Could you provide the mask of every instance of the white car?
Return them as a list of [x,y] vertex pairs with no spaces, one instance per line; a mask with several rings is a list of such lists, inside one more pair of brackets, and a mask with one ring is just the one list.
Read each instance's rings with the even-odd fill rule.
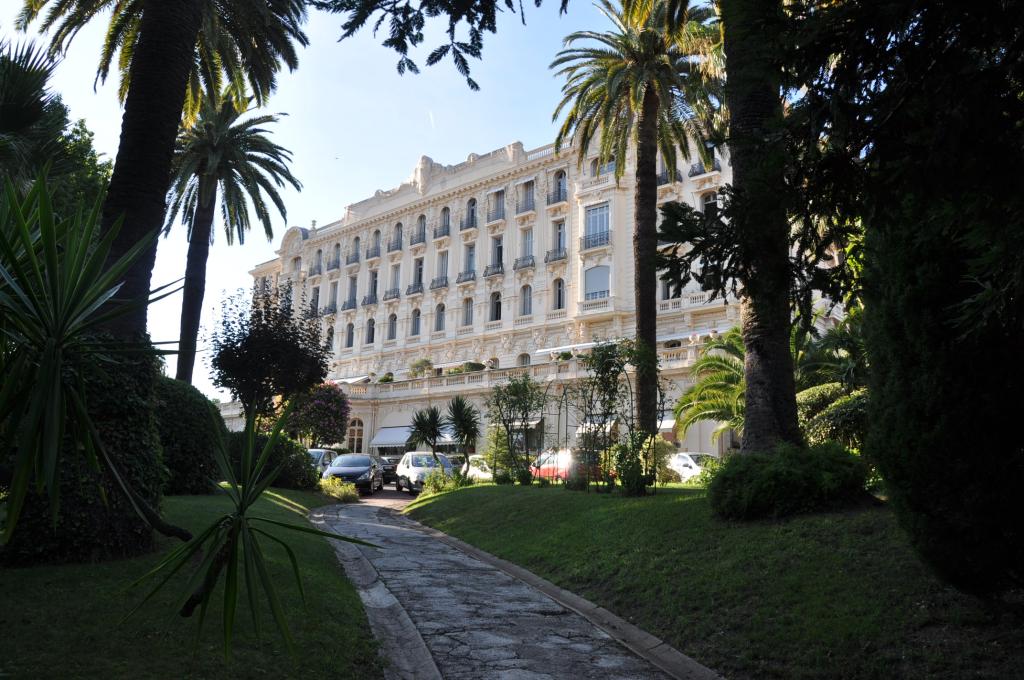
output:
[[453,467],[447,456],[438,453],[436,461],[434,455],[428,452],[407,452],[396,467],[396,491],[407,489],[412,493],[419,493],[422,489],[423,483],[427,476],[436,469],[439,464],[447,476],[453,475]]
[[469,468],[466,476],[475,481],[491,481],[493,478],[493,473],[484,456],[480,454],[468,456]]
[[693,453],[678,453],[674,454],[669,458],[668,467],[679,475],[682,481],[686,481],[697,476],[701,473],[702,464],[709,459],[715,458],[711,454],[691,452]]
[[328,449],[308,449],[309,455],[318,475],[322,475],[330,466],[332,461],[338,454],[334,450]]

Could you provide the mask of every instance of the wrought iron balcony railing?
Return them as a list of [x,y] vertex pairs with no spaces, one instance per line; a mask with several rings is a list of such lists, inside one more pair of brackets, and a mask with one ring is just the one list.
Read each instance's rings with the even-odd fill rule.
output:
[[360,260],[360,255],[358,251],[350,253],[346,256],[346,265],[357,264]]
[[476,270],[467,270],[459,273],[457,279],[457,283],[462,283],[476,280]]
[[513,270],[516,271],[527,268],[531,268],[535,266],[535,259],[533,255],[528,255],[517,258],[514,262]]
[[547,251],[545,255],[545,263],[549,263],[567,259],[567,252],[565,248],[555,248]]
[[606,230],[587,234],[580,239],[580,244],[581,250],[585,250],[605,246],[610,243],[610,230]]
[[517,214],[521,214],[535,210],[535,201],[533,193],[527,195],[517,202],[516,210]]
[[384,292],[383,299],[385,301],[394,299],[398,299],[400,296],[400,288],[390,288]]
[[417,245],[425,242],[426,238],[426,228],[424,227],[418,229],[414,231],[410,238],[410,245]]
[[423,286],[422,282],[415,282],[410,284],[407,288],[406,295],[408,296],[415,295],[423,293]]
[[308,274],[310,276],[318,275],[322,273],[322,264],[314,264],[309,267]]
[[504,204],[499,204],[488,210],[487,215],[487,222],[489,223],[505,219],[505,211]]
[[447,276],[441,276],[433,279],[430,285],[430,290],[436,290],[448,287],[449,284]]
[[450,224],[441,224],[433,229],[433,238],[437,239],[449,236],[450,232]]
[[340,268],[340,256],[332,257],[328,259],[326,267],[327,271],[336,270]]
[[484,272],[484,277],[489,277],[499,275],[504,273],[503,262],[497,262],[486,266]]
[[693,163],[690,167],[688,174],[689,177],[692,177],[716,171],[721,171],[721,165],[719,159],[715,158],[710,166],[707,165],[701,162]]
[[320,311],[321,316],[331,315],[336,313],[337,309],[337,304],[333,303],[323,306]]
[[380,257],[381,253],[381,245],[375,245],[368,248],[366,252],[366,258],[367,260]]
[[470,229],[477,228],[477,221],[475,213],[470,215],[465,216],[460,219],[460,230],[464,231]]
[[357,298],[353,297],[346,300],[342,305],[341,309],[344,311],[355,309],[357,305]]
[[375,292],[364,296],[362,300],[362,306],[374,305],[378,303],[378,298]]
[[567,188],[564,186],[559,186],[547,194],[547,204],[550,206],[567,200]]
[[398,251],[402,249],[402,238],[399,237],[391,240],[388,244],[387,249],[388,253]]
[[658,174],[657,181],[658,186],[666,185],[672,182],[680,182],[683,180],[682,173],[677,169],[671,173],[667,168]]

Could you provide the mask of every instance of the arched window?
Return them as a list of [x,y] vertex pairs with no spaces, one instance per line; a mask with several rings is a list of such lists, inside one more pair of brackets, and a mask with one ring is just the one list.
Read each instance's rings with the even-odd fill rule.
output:
[[477,202],[475,198],[471,198],[467,203],[467,223],[471,224],[475,224],[476,220],[476,216]]
[[521,288],[520,299],[520,316],[528,316],[532,314],[532,287],[529,285],[525,285]]
[[493,357],[487,360],[487,366],[491,369],[499,369],[499,358]]
[[375,230],[373,234],[372,240],[372,244],[374,248],[379,248],[381,244],[381,234],[380,230]]
[[412,310],[410,329],[410,336],[417,336],[420,334],[421,312],[419,308]]
[[321,249],[316,250],[315,267],[321,267],[322,265],[323,254]]
[[349,348],[353,347],[354,343],[354,323],[348,323],[346,327],[345,336],[345,347]]
[[436,332],[445,330],[445,314],[446,310],[445,305],[442,303],[437,305],[435,309],[434,330]]
[[566,196],[567,184],[567,178],[565,170],[558,170],[555,175],[555,189],[559,197],[563,198]]
[[394,226],[393,233],[393,242],[397,243],[401,241],[403,232],[403,226],[401,221]]
[[489,321],[497,321],[501,320],[501,296],[500,292],[493,292],[490,297],[490,306]]
[[325,346],[329,351],[333,351],[334,339],[334,329],[332,326],[327,329]]
[[529,353],[523,353],[518,356],[517,361],[518,366],[523,367],[531,365],[531,358]]
[[712,219],[716,217],[718,209],[718,198],[716,192],[710,192],[702,195],[702,208],[704,213],[707,217]]
[[360,244],[361,242],[360,237],[357,236],[353,238],[352,245],[352,250],[354,253],[358,253],[360,248]]
[[363,443],[363,422],[358,418],[353,418],[350,423],[347,435],[347,447],[351,453],[362,453]]
[[333,260],[335,264],[339,263],[340,259],[341,251],[341,247],[340,243],[336,243],[333,248]]
[[367,322],[366,332],[366,336],[364,344],[373,344],[375,340],[375,320],[371,318]]
[[387,336],[387,340],[392,340],[396,339],[397,335],[397,315],[393,313],[390,314],[388,319]]
[[450,223],[451,215],[449,207],[445,206],[447,207],[442,208],[441,215],[441,225],[445,227],[450,227]]
[[585,288],[585,300],[603,299],[609,297],[609,267],[604,265],[599,265],[586,270],[584,274]]
[[470,326],[473,322],[473,299],[468,297],[463,299],[462,312],[462,326]]
[[566,296],[565,289],[565,284],[563,279],[559,278],[554,280],[553,285],[553,309],[558,310],[565,309]]
[[426,226],[426,219],[425,215],[421,214],[417,219],[417,227],[419,231],[425,230]]
[[292,261],[292,270],[296,273],[300,272],[301,268],[301,257],[295,257]]

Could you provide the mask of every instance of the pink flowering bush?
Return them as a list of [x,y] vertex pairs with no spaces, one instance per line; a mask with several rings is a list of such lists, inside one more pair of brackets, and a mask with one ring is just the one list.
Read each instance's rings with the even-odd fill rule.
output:
[[325,383],[314,386],[307,393],[294,397],[295,405],[289,419],[289,429],[310,440],[314,446],[323,446],[342,443],[347,433],[350,416],[350,406],[347,397],[338,385],[331,383]]

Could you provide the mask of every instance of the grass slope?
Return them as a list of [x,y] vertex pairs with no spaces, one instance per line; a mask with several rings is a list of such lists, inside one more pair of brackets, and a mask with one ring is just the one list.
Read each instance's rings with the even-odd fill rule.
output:
[[621,615],[730,678],[1024,678],[1024,631],[1011,622],[994,620],[973,601],[938,583],[918,561],[886,508],[802,517],[787,521],[731,525],[713,519],[703,491],[676,489],[641,499],[572,492],[559,488],[478,486],[422,499],[407,510],[412,517],[520,565]]
[[[293,546],[300,564],[308,607],[304,610],[284,550],[266,540],[265,547],[275,584],[287,610],[296,646],[296,660],[291,659],[267,609],[261,612],[262,641],[256,640],[244,595],[239,599],[232,659],[226,662],[222,649],[220,596],[210,609],[198,648],[194,648],[196,620],[177,617],[174,606],[186,579],[176,577],[165,590],[125,623],[119,621],[148,592],[141,588],[126,592],[126,586],[158,562],[159,554],[118,562],[0,570],[0,677],[127,678],[370,678],[381,676],[376,650],[359,597],[345,577],[327,541],[313,535],[277,530]],[[203,527],[229,507],[224,496],[181,496],[165,498],[165,512],[170,521],[194,530]],[[303,523],[309,508],[330,502],[319,494],[272,489],[258,505],[261,515],[293,523]],[[161,544],[161,554],[174,544],[168,539]]]

